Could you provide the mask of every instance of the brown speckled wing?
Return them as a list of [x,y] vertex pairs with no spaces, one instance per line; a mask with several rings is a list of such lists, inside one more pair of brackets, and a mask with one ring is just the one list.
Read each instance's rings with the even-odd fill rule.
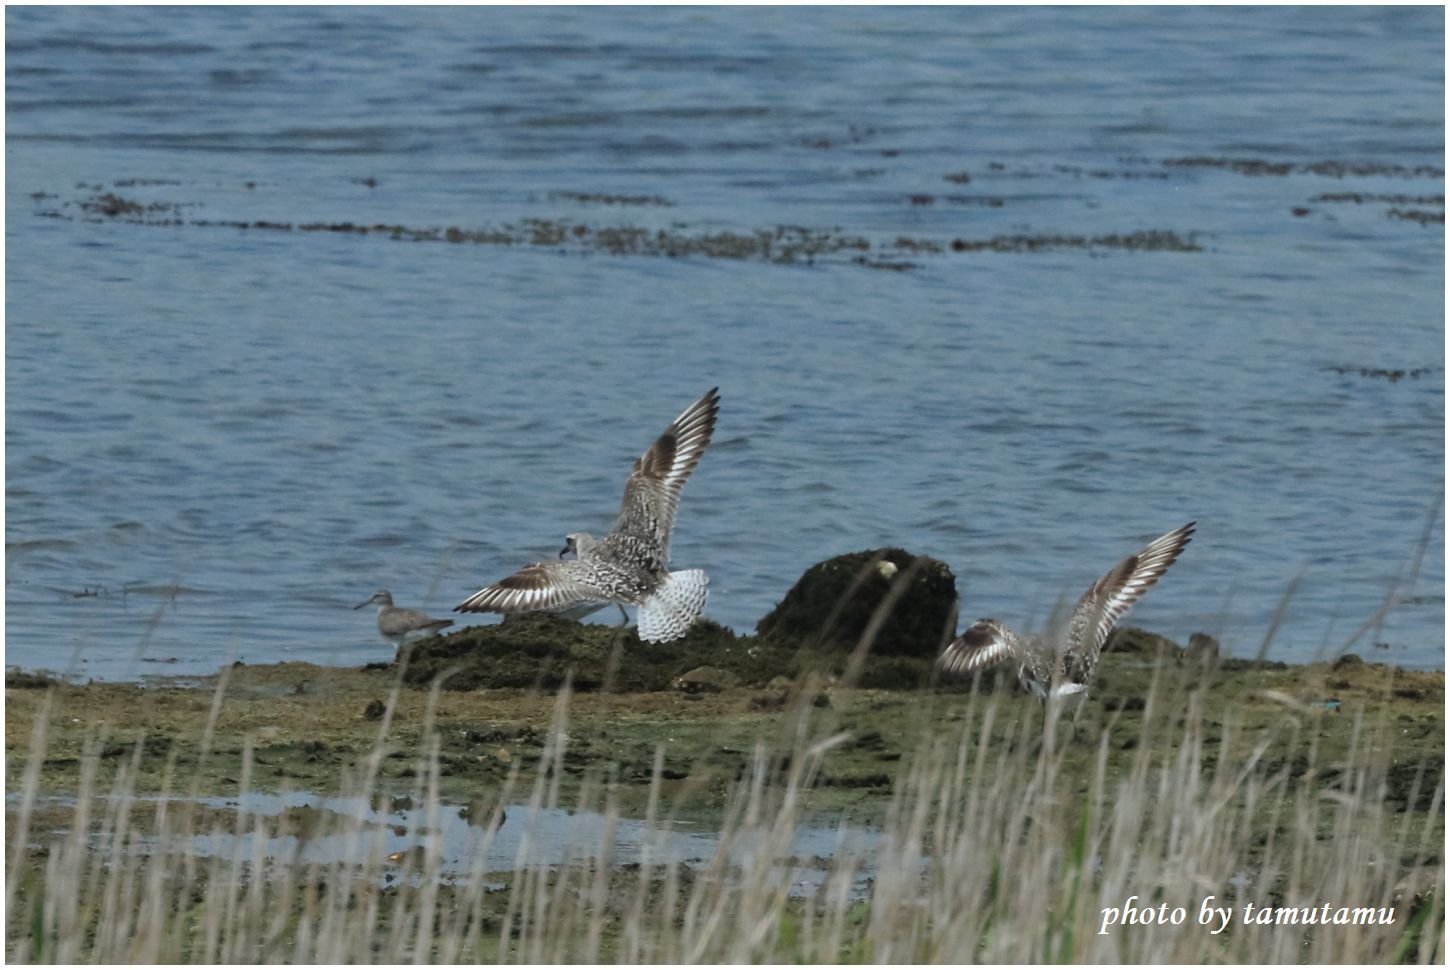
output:
[[454,612],[482,612],[511,613],[561,609],[580,602],[602,599],[601,591],[583,581],[581,574],[588,570],[575,560],[538,562],[522,568],[510,576],[482,589],[454,608]]
[[676,515],[681,490],[710,443],[719,410],[718,387],[712,389],[688,407],[634,464],[626,485],[616,531],[649,538],[668,556],[670,537]]
[[985,669],[1015,654],[1018,648],[1018,639],[1012,631],[995,619],[980,619],[947,646],[937,660],[937,667],[946,673],[966,675]]
[[1156,539],[1141,551],[1123,560],[1096,582],[1080,599],[1072,618],[1069,638],[1071,646],[1094,661],[1112,628],[1134,603],[1152,587],[1188,544],[1195,530],[1196,522],[1191,522]]

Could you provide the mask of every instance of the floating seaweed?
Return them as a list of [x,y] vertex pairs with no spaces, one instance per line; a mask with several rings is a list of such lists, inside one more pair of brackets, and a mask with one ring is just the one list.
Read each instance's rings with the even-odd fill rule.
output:
[[1310,202],[1327,203],[1351,203],[1355,204],[1374,203],[1383,203],[1399,205],[1431,205],[1444,206],[1444,194],[1426,195],[1417,195],[1397,193],[1376,193],[1340,192],[1338,193],[1322,193],[1310,198]]
[[587,204],[634,206],[673,207],[675,203],[665,198],[655,195],[633,195],[560,191],[550,193],[551,198]]
[[1402,368],[1397,369],[1371,368],[1360,366],[1329,366],[1324,369],[1339,374],[1389,380],[1393,384],[1402,379],[1418,379],[1440,371],[1444,368],[1427,366],[1406,369]]
[[1196,234],[1191,233],[1186,237],[1164,230],[1147,230],[1126,234],[1110,234],[1091,236],[1050,234],[1034,235],[1000,235],[983,240],[953,239],[949,247],[955,252],[1034,252],[1075,248],[1080,249],[1106,248],[1143,251],[1200,252],[1203,248],[1196,242]]
[[1443,210],[1436,212],[1414,209],[1402,209],[1395,207],[1387,210],[1385,217],[1417,222],[1423,226],[1433,223],[1443,225],[1445,220],[1445,215]]
[[1292,174],[1309,174],[1333,178],[1343,178],[1347,176],[1370,176],[1408,178],[1444,178],[1444,169],[1432,165],[1406,166],[1389,163],[1324,161],[1312,163],[1279,162],[1262,159],[1200,156],[1163,159],[1162,164],[1170,168],[1192,168],[1225,170],[1248,176],[1286,176]]
[[[876,249],[934,255],[978,252],[1027,253],[1067,249],[1194,252],[1201,251],[1194,232],[1185,236],[1166,229],[1092,235],[1054,233],[1001,235],[985,239],[917,239],[899,236],[894,242],[873,242],[866,237],[836,228],[823,229],[797,225],[779,225],[769,229],[694,231],[679,222],[669,228],[590,224],[567,219],[531,218],[480,228],[410,226],[398,223],[366,223],[349,220],[296,223],[286,220],[185,218],[183,210],[197,203],[145,202],[116,194],[99,185],[86,185],[94,194],[84,199],[37,210],[37,216],[74,221],[77,209],[87,221],[111,220],[137,225],[206,228],[285,233],[325,233],[383,237],[404,242],[546,247],[563,252],[597,252],[611,255],[722,259],[808,265],[832,259],[867,268],[902,272],[917,268],[917,263],[868,255]],[[593,196],[581,193],[559,193],[560,197],[611,204],[668,205],[669,201],[653,196]],[[1002,197],[953,195],[940,197],[951,204],[1002,207]],[[912,205],[933,205],[938,199],[933,194],[909,195]]]

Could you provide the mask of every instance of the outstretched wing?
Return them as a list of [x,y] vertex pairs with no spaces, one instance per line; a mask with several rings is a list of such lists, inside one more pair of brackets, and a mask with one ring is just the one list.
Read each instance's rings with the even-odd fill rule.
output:
[[993,619],[980,619],[947,646],[937,660],[937,667],[942,671],[953,674],[970,674],[987,668],[1003,660],[1017,655],[1019,650],[1019,638],[1000,621]]
[[517,613],[546,610],[555,611],[586,601],[597,601],[604,598],[602,592],[588,581],[588,567],[575,559],[534,563],[522,568],[510,576],[482,589],[454,608],[454,612],[480,612]]
[[1124,559],[1089,588],[1080,599],[1073,613],[1068,638],[1068,643],[1092,665],[1113,627],[1121,617],[1163,574],[1185,548],[1194,532],[1196,523],[1192,522],[1156,539],[1141,551]]
[[687,408],[635,463],[627,481],[616,530],[649,540],[662,551],[667,562],[671,534],[682,487],[699,462],[711,439],[719,409],[718,388],[713,388]]

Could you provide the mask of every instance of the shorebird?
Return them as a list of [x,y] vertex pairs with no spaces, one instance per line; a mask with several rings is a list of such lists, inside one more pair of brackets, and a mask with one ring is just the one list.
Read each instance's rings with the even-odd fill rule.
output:
[[457,612],[515,613],[545,611],[580,617],[613,602],[628,622],[624,605],[638,606],[638,636],[648,642],[666,642],[683,636],[705,606],[708,578],[703,570],[668,571],[670,540],[682,488],[710,443],[719,409],[718,388],[714,388],[688,407],[634,464],[625,486],[621,508],[611,532],[600,540],[584,532],[569,533],[557,560],[533,563],[492,585],[485,587],[453,609]]
[[996,619],[980,619],[945,648],[936,664],[946,673],[970,674],[1007,660],[1017,661],[1019,682],[1044,702],[1076,696],[1079,704],[1084,698],[1103,647],[1115,623],[1165,572],[1189,542],[1197,523],[1191,522],[1154,540],[1139,552],[1124,559],[1093,584],[1079,600],[1065,628],[1043,636],[1018,634]]
[[432,636],[455,622],[451,619],[435,619],[418,610],[396,607],[389,591],[380,589],[370,598],[353,608],[360,609],[371,604],[378,604],[377,626],[380,634],[400,649],[406,641]]

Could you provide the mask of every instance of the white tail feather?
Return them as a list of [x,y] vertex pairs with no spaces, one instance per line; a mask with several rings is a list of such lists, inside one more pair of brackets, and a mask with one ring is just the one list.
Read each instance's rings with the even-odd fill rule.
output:
[[666,642],[683,637],[703,609],[707,598],[708,577],[703,570],[693,569],[671,573],[638,610],[638,634],[641,640],[652,642]]

